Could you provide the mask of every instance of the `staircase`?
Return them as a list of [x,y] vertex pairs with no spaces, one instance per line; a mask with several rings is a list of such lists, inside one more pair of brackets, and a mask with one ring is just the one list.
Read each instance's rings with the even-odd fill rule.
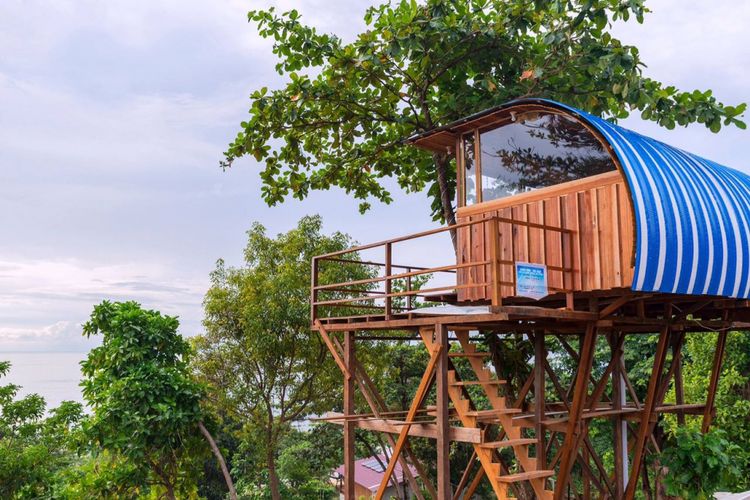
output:
[[[468,360],[477,380],[469,381],[462,381],[452,362],[448,371],[448,393],[456,413],[464,427],[485,429],[488,425],[499,425],[504,434],[503,439],[474,444],[474,449],[498,499],[507,499],[509,486],[514,483],[528,482],[534,490],[536,498],[543,500],[551,500],[554,492],[546,489],[546,480],[554,475],[554,470],[543,470],[538,468],[536,458],[529,456],[529,446],[536,443],[537,439],[523,438],[520,427],[513,425],[513,415],[521,413],[520,409],[509,407],[505,398],[499,395],[498,389],[505,381],[497,379],[492,371],[485,364],[485,360],[489,357],[489,353],[477,352],[475,346],[469,343],[469,332],[455,332],[464,352],[448,354],[450,359],[461,358]],[[498,451],[504,448],[511,448],[521,469],[521,472],[503,474],[498,459]],[[490,410],[476,410],[466,386],[478,386],[482,388],[491,406]],[[431,335],[422,333],[422,337],[429,350],[433,344]]]

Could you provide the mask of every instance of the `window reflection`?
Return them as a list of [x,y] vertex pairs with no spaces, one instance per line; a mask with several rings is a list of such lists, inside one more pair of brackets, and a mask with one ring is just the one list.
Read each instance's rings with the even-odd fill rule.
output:
[[[597,138],[575,119],[558,114],[533,112],[518,115],[515,122],[484,132],[480,134],[481,160],[481,202],[513,195],[538,188],[557,184],[615,170],[615,165]],[[476,189],[473,182],[474,157],[472,148],[471,163],[465,150],[466,168],[466,205],[476,202]],[[470,191],[474,197],[469,197]]]
[[463,174],[464,184],[464,195],[465,205],[473,204],[477,202],[476,174],[475,165],[475,136],[473,132],[463,135],[463,154],[464,170]]

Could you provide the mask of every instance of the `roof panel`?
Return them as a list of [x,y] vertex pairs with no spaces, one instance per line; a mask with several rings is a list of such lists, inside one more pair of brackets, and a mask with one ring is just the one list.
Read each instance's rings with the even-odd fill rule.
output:
[[575,113],[599,131],[610,144],[619,160],[629,186],[634,209],[637,235],[635,273],[632,286],[634,290],[684,294],[750,298],[750,179],[748,175],[616,125],[603,119],[553,101],[545,102]]

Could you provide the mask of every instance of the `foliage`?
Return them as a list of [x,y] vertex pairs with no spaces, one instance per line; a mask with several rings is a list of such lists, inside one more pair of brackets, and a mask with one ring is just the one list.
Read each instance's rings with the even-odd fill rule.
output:
[[[53,410],[45,417],[46,404],[43,398],[36,394],[32,394],[19,399],[16,398],[20,387],[12,384],[0,386],[0,498],[38,498],[50,494],[56,475],[77,460],[72,450],[75,444],[76,436],[82,416],[82,406],[78,403],[66,401]],[[2,361],[0,365],[0,377],[6,376],[10,369],[10,363]]]
[[515,98],[534,96],[555,99],[607,118],[623,118],[633,111],[668,128],[698,122],[717,132],[725,125],[746,126],[740,119],[746,105],[724,106],[708,91],[684,92],[643,75],[644,64],[636,47],[624,44],[611,35],[612,22],[642,21],[647,11],[642,0],[534,0],[402,0],[368,8],[365,15],[367,30],[348,43],[333,34],[322,34],[302,23],[296,9],[279,15],[274,9],[250,11],[249,20],[257,25],[260,36],[274,40],[273,53],[280,59],[275,69],[288,80],[281,89],[260,88],[252,93],[249,116],[226,152],[225,168],[236,158],[249,154],[262,164],[263,199],[272,206],[290,196],[302,199],[312,190],[324,190],[336,185],[361,201],[361,210],[367,210],[371,198],[388,203],[393,197],[381,181],[393,178],[405,192],[429,191],[434,218],[452,221],[455,175],[446,155],[429,155],[401,144],[408,137]]
[[[750,441],[750,354],[750,339],[746,332],[730,332],[727,337],[727,343],[724,361],[716,395],[716,416],[713,421],[713,426],[724,431],[723,437],[734,445],[732,459],[734,464],[742,468],[742,472],[730,486],[735,490],[747,490],[750,486],[750,453],[747,445]],[[717,338],[717,334],[702,333],[687,335],[683,353],[685,359],[683,366],[684,393],[686,401],[704,401],[708,388]],[[664,424],[670,433],[675,433],[678,425],[674,416],[668,416]],[[698,419],[686,421],[687,426],[694,431],[700,430],[701,421]],[[673,389],[667,396],[668,401],[673,402],[675,397]]]
[[95,308],[84,328],[84,336],[103,335],[102,345],[91,350],[81,367],[84,378],[81,383],[83,395],[93,412],[83,428],[95,451],[100,448],[125,460],[152,483],[159,485],[171,499],[178,492],[188,493],[194,490],[196,460],[204,451],[197,424],[204,417],[200,404],[204,394],[204,388],[192,379],[188,364],[190,353],[189,344],[177,333],[178,319],[143,309],[135,302],[112,303],[105,300]]
[[147,496],[151,493],[147,484],[147,478],[141,468],[117,455],[113,455],[105,451],[94,454],[87,454],[79,463],[61,470],[56,479],[56,483],[52,497],[58,499],[75,500],[83,498],[129,499],[141,498]]
[[[290,430],[291,424],[309,414],[327,411],[340,402],[340,374],[325,346],[310,327],[310,262],[313,256],[351,247],[350,237],[339,233],[328,236],[321,234],[321,220],[317,217],[305,217],[290,231],[273,238],[267,236],[263,227],[255,223],[249,232],[243,267],[228,267],[220,260],[211,276],[211,286],[204,301],[206,334],[195,341],[198,351],[198,370],[213,387],[218,405],[241,416],[244,426],[243,438],[245,449],[255,451],[254,456],[242,460],[254,462],[251,467],[237,464],[248,472],[268,467],[270,486],[275,499],[282,493],[276,466],[279,442]],[[369,277],[369,272],[362,266],[328,266],[321,270],[321,282],[338,282]],[[262,486],[266,478],[257,475],[254,479],[244,478]]]
[[701,500],[713,498],[714,493],[726,488],[731,488],[741,475],[740,468],[735,459],[740,447],[727,442],[726,433],[720,430],[714,430],[705,434],[680,426],[675,433],[673,446],[664,450],[661,456],[662,462],[666,469],[664,484],[669,495]]

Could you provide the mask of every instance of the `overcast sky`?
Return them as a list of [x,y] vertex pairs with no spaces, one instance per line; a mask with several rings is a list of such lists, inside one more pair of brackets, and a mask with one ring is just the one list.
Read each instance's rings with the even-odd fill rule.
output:
[[[268,41],[260,40],[246,20],[246,10],[272,5],[298,8],[306,22],[349,39],[363,27],[362,15],[369,2],[352,0],[244,1],[226,0],[155,0],[105,1],[83,0],[1,0],[0,13],[0,351],[39,350],[84,350],[93,345],[80,337],[80,324],[101,299],[133,299],[181,318],[183,334],[200,333],[201,303],[216,258],[239,264],[247,230],[253,221],[261,221],[273,234],[290,229],[303,214],[321,213],[328,231],[343,230],[362,243],[433,227],[425,197],[397,195],[392,206],[377,205],[365,216],[358,215],[357,204],[337,190],[269,209],[261,200],[257,165],[251,160],[241,160],[227,173],[217,167],[222,153],[247,113],[249,92],[261,86],[281,86]],[[616,28],[623,41],[640,46],[648,75],[687,90],[710,88],[727,104],[750,101],[749,2],[686,0],[649,1],[654,11],[645,22]],[[747,156],[749,133],[730,129],[716,136],[699,126],[669,132],[633,117],[624,125],[738,169],[750,171]]]

